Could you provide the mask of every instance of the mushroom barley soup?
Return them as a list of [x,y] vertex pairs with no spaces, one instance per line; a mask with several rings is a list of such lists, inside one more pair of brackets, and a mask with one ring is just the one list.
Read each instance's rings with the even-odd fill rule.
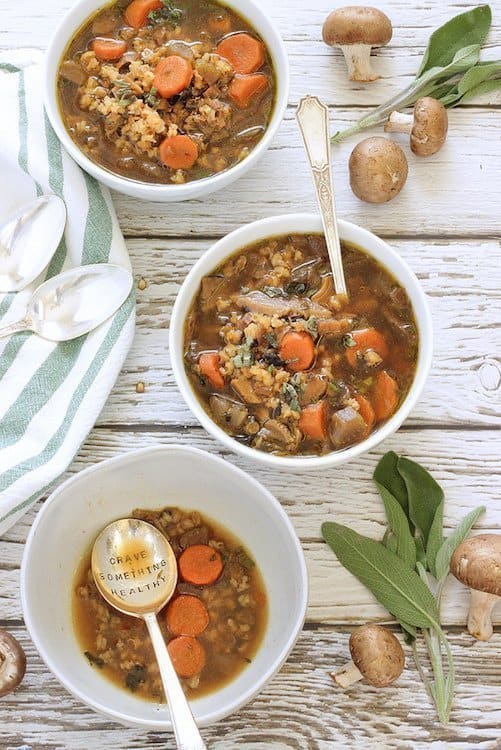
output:
[[207,177],[227,169],[244,159],[261,139],[271,119],[276,90],[272,61],[267,49],[252,27],[234,11],[210,0],[119,0],[95,14],[80,28],[66,50],[59,68],[58,83],[59,104],[66,128],[81,150],[97,164],[119,175],[144,182],[179,184]]
[[[175,668],[189,698],[195,698],[218,689],[236,677],[252,659],[261,642],[267,619],[267,598],[260,573],[242,544],[229,532],[197,512],[187,512],[174,508],[165,508],[157,511],[135,510],[132,515],[153,525],[164,534],[172,546],[178,562],[179,580],[174,596],[157,617]],[[90,570],[90,554],[85,557],[76,575],[72,606],[74,626],[79,643],[89,663],[117,684],[152,702],[163,700],[163,689],[153,650],[144,621],[120,613],[106,603],[97,590]]]
[[322,235],[279,236],[241,250],[203,280],[187,320],[185,331],[185,365],[193,388],[210,417],[223,429],[242,443],[257,449],[281,455],[322,455],[360,442],[396,412],[412,385],[417,363],[418,334],[411,304],[406,292],[389,272],[359,248],[342,243],[343,260],[350,301],[342,300],[335,295],[325,241]]

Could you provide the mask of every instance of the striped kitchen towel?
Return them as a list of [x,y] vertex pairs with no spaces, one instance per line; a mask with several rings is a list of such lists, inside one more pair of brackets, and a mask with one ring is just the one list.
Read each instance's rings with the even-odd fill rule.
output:
[[[69,342],[53,344],[29,333],[19,333],[0,340],[0,535],[13,525],[34,502],[51,488],[70,463],[95,422],[120,371],[133,339],[135,302],[133,293],[113,318],[88,335]],[[109,261],[130,268],[128,255],[107,190],[80,169],[63,150],[49,123],[43,108],[41,54],[35,50],[20,50],[0,55],[0,219],[25,202],[43,193],[56,193],[66,202],[68,218],[65,234],[44,276],[22,293],[0,295],[0,326],[22,318],[30,293],[42,280],[76,265]]]

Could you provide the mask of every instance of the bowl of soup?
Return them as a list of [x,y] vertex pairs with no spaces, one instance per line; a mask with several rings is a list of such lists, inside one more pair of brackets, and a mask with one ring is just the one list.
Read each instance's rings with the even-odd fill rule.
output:
[[47,51],[45,78],[45,105],[51,124],[67,151],[84,169],[111,188],[138,198],[159,201],[176,201],[199,197],[225,187],[249,170],[269,146],[284,116],[289,88],[289,65],[283,42],[268,17],[254,0],[231,0],[223,4],[215,0],[114,0],[106,5],[100,0],[81,0],[71,8],[56,31]]
[[[90,554],[94,540],[104,527],[118,518],[136,517],[155,526],[170,542],[178,563],[178,582],[174,596],[158,616],[160,628],[197,722],[203,727],[233,713],[257,695],[282,666],[302,629],[307,603],[307,576],[302,549],[289,519],[277,500],[258,482],[228,462],[196,449],[178,446],[158,446],[137,451],[94,465],[64,482],[42,506],[28,538],[22,563],[21,590],[24,619],[35,645],[50,670],[70,692],[99,713],[124,724],[154,730],[171,729],[171,725],[152,648],[143,621],[114,611],[99,595],[90,572]],[[116,584],[121,587],[135,585],[124,561]]]
[[176,299],[170,326],[170,354],[176,381],[188,406],[208,432],[237,453],[273,466],[303,469],[339,464],[369,450],[399,428],[417,402],[431,367],[433,330],[428,304],[419,282],[404,260],[385,242],[360,227],[345,221],[339,221],[344,270],[349,294],[346,300],[335,294],[320,216],[298,214],[262,220],[238,229],[213,246],[191,269]]

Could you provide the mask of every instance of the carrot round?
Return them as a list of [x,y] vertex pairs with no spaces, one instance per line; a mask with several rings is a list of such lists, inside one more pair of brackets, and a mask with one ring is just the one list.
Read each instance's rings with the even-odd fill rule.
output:
[[194,545],[185,549],[178,560],[179,570],[181,576],[183,580],[194,585],[200,586],[213,584],[219,577],[223,569],[223,562],[220,553],[208,545]]
[[228,14],[222,12],[217,15],[213,15],[209,20],[209,28],[212,34],[222,36],[230,33],[232,28],[231,20]]
[[224,378],[219,369],[220,363],[218,352],[207,352],[201,354],[198,361],[201,375],[207,378],[215,388],[224,388],[225,384]]
[[236,73],[247,74],[254,72],[260,68],[264,63],[265,55],[264,44],[247,33],[237,33],[222,40],[216,50],[217,54],[226,59],[232,66]]
[[100,61],[116,61],[124,54],[127,49],[126,41],[109,38],[104,38],[98,37],[92,41],[91,46],[92,50]]
[[195,596],[189,595],[181,595],[170,602],[166,614],[166,622],[171,632],[175,635],[198,636],[205,630],[209,623],[209,614],[206,607],[202,601]]
[[125,11],[124,16],[128,25],[134,28],[140,28],[146,25],[150,13],[161,8],[163,4],[161,0],[133,0],[128,6]]
[[359,405],[359,412],[362,417],[368,426],[368,427],[372,428],[374,425],[376,420],[374,410],[369,400],[364,396],[360,394],[356,394],[354,397]]
[[261,73],[242,76],[238,75],[233,78],[228,91],[230,97],[239,109],[246,109],[252,100],[260,94],[267,90],[269,86],[269,80],[267,76]]
[[161,97],[169,98],[178,94],[190,85],[194,72],[191,63],[186,59],[178,55],[171,55],[160,60],[156,66],[152,85]]
[[379,421],[389,418],[395,412],[398,405],[398,384],[385,370],[378,373],[371,395],[374,412],[376,420]]
[[280,358],[286,362],[288,369],[294,372],[306,370],[312,365],[315,355],[315,351],[314,342],[310,334],[305,331],[290,331],[283,336],[279,346],[279,352]]
[[328,403],[324,399],[314,404],[309,405],[303,408],[299,419],[298,426],[304,436],[316,440],[324,440],[327,436]]
[[371,349],[378,353],[384,359],[389,353],[386,341],[380,332],[373,328],[368,328],[354,331],[351,335],[356,344],[346,349],[346,354],[347,360],[352,367],[356,367],[357,363],[357,354],[366,350]]
[[204,667],[206,659],[205,652],[203,647],[196,638],[188,636],[180,636],[171,640],[168,644],[167,648],[175,670],[179,677],[186,678],[190,678],[200,674]]

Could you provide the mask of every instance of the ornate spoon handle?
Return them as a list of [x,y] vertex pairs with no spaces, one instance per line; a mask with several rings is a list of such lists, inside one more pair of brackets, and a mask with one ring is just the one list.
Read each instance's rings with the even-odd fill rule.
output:
[[337,294],[347,296],[347,291],[342,263],[340,240],[338,232],[333,188],[332,181],[331,156],[328,121],[328,108],[315,96],[306,96],[300,102],[296,115],[313,175],[332,270],[335,289]]
[[0,328],[0,338],[19,332],[32,330],[30,321],[24,318],[23,320],[15,322]]

